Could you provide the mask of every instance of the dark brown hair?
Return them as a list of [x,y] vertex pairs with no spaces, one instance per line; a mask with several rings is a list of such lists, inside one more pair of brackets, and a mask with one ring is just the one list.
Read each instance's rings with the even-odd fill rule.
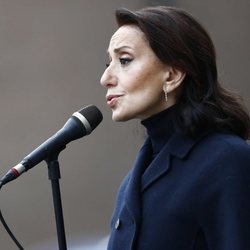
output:
[[150,46],[158,58],[164,63],[187,74],[182,84],[182,92],[178,99],[176,117],[177,124],[180,129],[191,136],[195,136],[205,130],[229,130],[234,133],[245,139],[249,139],[250,129],[250,119],[248,114],[241,103],[240,97],[232,93],[221,86],[218,81],[215,50],[212,40],[204,28],[188,13],[178,8],[163,6],[145,8],[134,12],[123,8],[116,10],[116,18],[118,26],[134,24],[142,30],[146,37]]

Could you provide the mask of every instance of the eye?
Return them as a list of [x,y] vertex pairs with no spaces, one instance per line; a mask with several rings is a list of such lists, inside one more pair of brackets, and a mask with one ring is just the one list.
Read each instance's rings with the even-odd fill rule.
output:
[[126,57],[122,58],[119,58],[121,65],[126,65],[130,63],[133,59]]

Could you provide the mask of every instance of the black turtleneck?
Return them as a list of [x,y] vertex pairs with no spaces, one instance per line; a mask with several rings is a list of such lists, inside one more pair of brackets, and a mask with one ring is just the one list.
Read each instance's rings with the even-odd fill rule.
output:
[[168,141],[176,129],[175,124],[175,118],[176,106],[174,105],[160,112],[142,121],[141,124],[146,128],[147,132],[148,135],[151,141],[153,154],[152,156],[153,158],[160,152],[163,147]]

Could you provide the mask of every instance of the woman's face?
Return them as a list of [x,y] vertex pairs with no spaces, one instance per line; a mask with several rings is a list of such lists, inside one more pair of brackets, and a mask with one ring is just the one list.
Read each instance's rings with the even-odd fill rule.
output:
[[163,110],[168,106],[164,98],[163,85],[166,77],[168,73],[167,68],[156,56],[150,47],[143,32],[136,25],[124,25],[117,30],[111,38],[108,50],[109,58],[109,63],[101,78],[101,85],[107,88],[107,93],[106,97],[107,101],[107,105],[112,109],[112,119],[115,121],[125,121],[136,118],[143,120]]

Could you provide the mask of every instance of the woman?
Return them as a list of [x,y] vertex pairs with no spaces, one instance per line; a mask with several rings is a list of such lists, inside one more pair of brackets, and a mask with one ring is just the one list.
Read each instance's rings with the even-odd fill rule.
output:
[[134,166],[121,185],[111,222],[111,234],[108,246],[108,250],[198,250],[250,250],[250,148],[245,140],[249,138],[250,119],[237,98],[218,83],[214,46],[205,29],[189,14],[180,9],[160,6],[147,8],[134,12],[124,9],[117,10],[116,17],[119,28],[111,38],[108,50],[110,60],[100,82],[107,90],[107,104],[111,108],[113,121],[126,121],[132,119],[140,119],[142,124],[147,130],[148,136],[139,153]]

